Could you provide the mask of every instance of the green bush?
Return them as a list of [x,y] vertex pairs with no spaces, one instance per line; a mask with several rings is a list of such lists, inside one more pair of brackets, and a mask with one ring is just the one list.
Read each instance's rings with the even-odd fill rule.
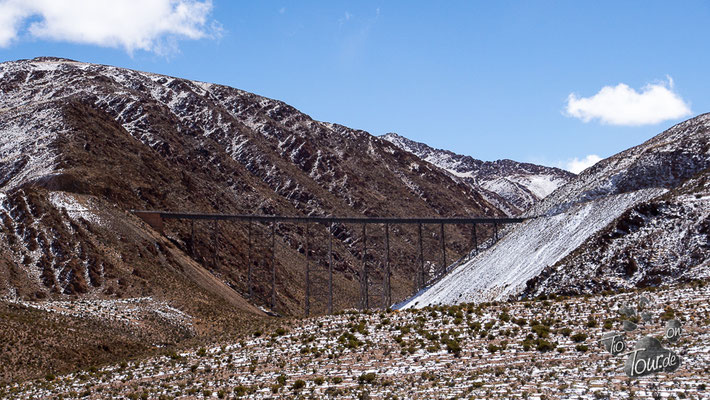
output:
[[550,331],[548,326],[540,324],[537,324],[531,327],[532,331],[536,333],[539,339],[540,338],[545,338],[549,337],[549,333]]
[[672,307],[668,306],[666,306],[663,313],[662,313],[660,317],[662,321],[667,321],[675,318],[675,311]]
[[448,339],[445,344],[448,352],[453,354],[458,357],[460,354],[462,350],[461,346],[457,340],[455,339]]
[[580,343],[586,341],[588,337],[587,334],[581,332],[577,333],[571,336],[571,338],[575,343]]
[[343,345],[350,349],[354,349],[360,346],[364,343],[357,339],[353,334],[349,332],[345,332],[338,338],[338,342]]
[[370,384],[374,383],[377,377],[376,373],[372,372],[368,373],[364,373],[359,376],[358,380],[360,384]]
[[511,319],[510,315],[506,312],[504,312],[499,315],[499,319],[504,322],[508,323]]
[[538,339],[536,347],[537,351],[541,352],[545,352],[553,350],[556,346],[552,343],[546,340],[542,339]]
[[246,387],[242,385],[239,385],[234,388],[234,393],[236,397],[241,397],[247,394],[248,390],[247,387]]

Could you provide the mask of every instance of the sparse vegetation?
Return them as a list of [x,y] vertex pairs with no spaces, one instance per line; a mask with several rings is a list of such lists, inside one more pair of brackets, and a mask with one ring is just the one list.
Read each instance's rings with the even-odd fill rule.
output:
[[[584,385],[601,375],[613,377],[623,374],[616,363],[608,363],[602,350],[594,351],[588,339],[603,334],[603,327],[588,328],[588,321],[603,315],[607,302],[603,297],[590,304],[582,297],[568,299],[557,298],[541,317],[534,308],[524,306],[530,302],[490,304],[480,306],[463,305],[383,314],[349,311],[336,316],[309,319],[304,328],[292,323],[278,335],[279,326],[264,330],[272,334],[255,337],[252,331],[232,345],[203,346],[191,351],[164,350],[153,359],[120,363],[115,368],[91,367],[71,378],[46,376],[35,385],[69,397],[66,382],[80,383],[76,398],[90,391],[90,396],[113,396],[121,391],[126,398],[172,398],[181,396],[214,398],[279,397],[334,397],[406,398],[408,389],[434,390],[439,393],[466,393],[466,397],[488,398],[497,396],[485,382],[498,382],[504,389],[505,397],[525,396],[518,388],[531,382],[557,382],[559,366],[576,372]],[[548,398],[571,397],[570,386],[560,385],[549,390]],[[706,389],[698,385],[686,387],[686,392],[675,392],[678,398],[692,398]],[[688,301],[673,308],[676,316],[697,312]],[[694,329],[710,329],[703,322],[709,317],[702,311],[693,319],[700,322]],[[107,384],[115,377],[119,373],[124,386],[118,389]],[[693,293],[695,303],[710,299],[710,287],[703,298]],[[412,374],[405,366],[421,366],[426,371]],[[693,338],[684,338],[678,346],[694,346]],[[687,367],[696,373],[705,373],[689,362]],[[521,363],[507,363],[507,356],[515,357]],[[466,322],[457,324],[456,320],[461,314]],[[531,370],[542,371],[542,375],[530,375]],[[274,366],[283,372],[274,375]],[[529,397],[538,394],[533,390],[529,390]],[[159,373],[175,371],[164,376]],[[5,393],[0,387],[0,398]],[[668,296],[673,292],[661,292]]]

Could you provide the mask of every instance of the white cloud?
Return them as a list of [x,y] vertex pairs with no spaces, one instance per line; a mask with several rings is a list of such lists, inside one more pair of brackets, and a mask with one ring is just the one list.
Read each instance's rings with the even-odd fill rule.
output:
[[220,31],[217,23],[208,19],[213,7],[211,0],[199,1],[193,0],[0,0],[0,47],[7,47],[19,38],[24,25],[28,34],[33,38],[122,48],[131,53],[137,50],[142,50],[165,54],[175,50],[175,42],[180,39],[200,39],[218,36]]
[[344,17],[339,18],[338,21],[339,26],[341,27],[346,23],[351,20],[353,16],[350,12],[346,11],[343,16]]
[[565,169],[576,174],[578,174],[589,167],[595,164],[602,159],[602,158],[595,154],[591,154],[581,159],[575,158],[567,162],[564,166]]
[[668,76],[668,82],[663,82],[645,85],[639,92],[625,84],[621,83],[615,86],[605,86],[596,94],[590,97],[579,97],[573,93],[568,96],[566,108],[566,113],[585,122],[597,119],[606,124],[632,126],[655,124],[668,120],[684,117],[691,114],[690,106],[673,90],[673,79]]

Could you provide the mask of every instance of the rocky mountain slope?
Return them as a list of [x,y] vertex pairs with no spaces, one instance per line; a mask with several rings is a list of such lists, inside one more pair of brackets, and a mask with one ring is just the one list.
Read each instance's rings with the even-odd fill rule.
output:
[[[105,290],[118,284],[105,279],[106,249],[86,249],[75,256],[73,248],[87,243],[70,237],[83,228],[86,232],[136,220],[123,211],[130,209],[156,209],[292,215],[390,216],[403,215],[437,216],[502,214],[474,191],[408,153],[365,132],[313,120],[284,103],[227,87],[105,66],[46,58],[1,64],[0,166],[6,241],[15,244],[4,250],[24,272],[13,279],[24,279],[33,292],[74,294]],[[196,261],[211,268],[225,282],[239,289],[246,267],[246,226],[227,224],[220,225],[220,260],[212,264],[212,234],[208,226],[197,225]],[[278,226],[281,249],[277,260],[284,284],[298,280],[300,266],[291,260],[301,260],[303,226]],[[346,262],[358,256],[354,226],[337,226],[338,270],[353,275]],[[187,250],[188,224],[169,224],[166,233],[178,250]],[[299,293],[285,289],[283,311],[296,307]],[[114,255],[111,264],[132,264],[131,255]],[[452,232],[452,252],[463,251],[463,244],[456,244],[457,234]],[[68,230],[65,241],[56,236],[63,226]],[[267,234],[266,227],[257,227],[257,238]],[[44,215],[49,212],[58,214],[51,223]],[[403,239],[394,251],[405,252]],[[132,234],[114,239],[133,241]],[[163,256],[158,248],[148,258]]]
[[536,296],[546,293],[584,293],[592,289],[616,290],[620,287],[657,285],[693,279],[702,279],[710,277],[710,170],[706,169],[680,186],[663,195],[630,208],[606,227],[595,234],[570,254],[553,265],[547,267],[536,277],[527,283],[525,295]]
[[457,269],[407,304],[408,307],[439,303],[456,303],[464,301],[481,301],[553,293],[581,293],[704,278],[709,277],[710,241],[708,234],[708,197],[707,170],[710,166],[710,114],[704,114],[677,125],[640,145],[603,160],[545,198],[526,213],[533,218],[520,225],[493,247]]
[[[261,314],[255,306],[267,306],[271,279],[270,226],[253,225],[254,298],[246,300],[247,223],[195,223],[194,228],[188,222],[170,221],[161,236],[127,210],[140,209],[256,214],[366,216],[503,216],[502,212],[474,190],[421,159],[363,131],[314,120],[285,103],[229,87],[112,67],[51,58],[0,63],[0,297],[15,307],[29,301],[97,301],[148,298],[146,315],[156,315],[151,302],[165,303],[185,314],[190,328],[176,331],[171,323],[150,317],[156,323],[154,341],[179,341],[187,337],[211,337],[220,332],[238,329],[232,321],[243,321]],[[305,227],[297,224],[276,225],[276,313],[302,315],[304,299]],[[334,227],[335,309],[357,306],[361,248],[361,226],[343,224]],[[413,227],[393,226],[391,248],[393,298],[403,298],[412,292],[416,253]],[[326,228],[311,228],[312,313],[325,311]],[[368,234],[368,260],[375,280],[382,256],[384,228],[372,226]],[[467,252],[470,241],[467,229],[447,227],[447,251],[451,258]],[[425,254],[438,247],[438,232],[425,226]],[[185,332],[179,339],[172,332]]]
[[522,163],[510,160],[482,161],[446,150],[435,149],[425,144],[408,139],[395,133],[389,133],[380,137],[389,141],[399,147],[443,169],[484,195],[486,199],[511,216],[518,216],[559,187],[570,181],[576,175],[570,172],[556,168],[537,165],[529,163]]

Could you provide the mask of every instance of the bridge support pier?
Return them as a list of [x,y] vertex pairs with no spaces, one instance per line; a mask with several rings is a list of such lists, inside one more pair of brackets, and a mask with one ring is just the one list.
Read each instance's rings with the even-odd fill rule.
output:
[[441,253],[442,251],[442,264],[441,268],[440,273],[445,273],[447,267],[446,258],[445,236],[444,224],[442,222],[440,225]]
[[252,254],[252,226],[253,222],[250,220],[248,223],[248,229],[247,233],[248,239],[248,248],[247,261],[248,265],[247,272],[247,290],[249,298],[251,299],[253,298],[252,279],[252,271],[253,267]]
[[218,267],[219,236],[218,221],[214,219],[213,226],[213,269],[216,271]]
[[191,220],[191,224],[190,241],[190,255],[194,260],[195,258],[195,244],[194,225],[194,220]]
[[385,256],[384,265],[383,288],[383,309],[390,307],[391,303],[390,271],[390,257],[389,234],[389,224],[385,224]]
[[472,226],[472,231],[473,247],[475,250],[475,254],[478,255],[478,244],[477,240],[476,223],[473,223]]
[[271,309],[275,312],[276,300],[276,276],[275,253],[275,227],[277,221],[273,220],[271,226],[271,245],[272,249],[271,254],[271,266],[272,270],[271,283]]
[[333,225],[332,220],[328,226],[329,235],[328,256],[329,267],[328,278],[328,313],[331,314],[333,313],[333,267],[332,244],[333,231],[332,229]]
[[306,265],[305,272],[305,282],[306,286],[305,295],[305,316],[309,318],[310,312],[310,274],[309,251],[309,223],[306,221],[305,228],[306,243],[305,250]]
[[423,252],[422,224],[423,223],[418,223],[418,247],[419,255],[418,253],[419,263],[418,277],[417,288],[417,292],[425,287],[425,266]]
[[163,235],[164,229],[164,223],[160,212],[142,212],[138,213],[133,213],[140,218],[155,230]]
[[369,307],[368,279],[366,259],[367,253],[367,237],[366,226],[367,224],[363,223],[362,234],[363,247],[362,254],[362,259],[361,278],[361,308],[366,311]]

